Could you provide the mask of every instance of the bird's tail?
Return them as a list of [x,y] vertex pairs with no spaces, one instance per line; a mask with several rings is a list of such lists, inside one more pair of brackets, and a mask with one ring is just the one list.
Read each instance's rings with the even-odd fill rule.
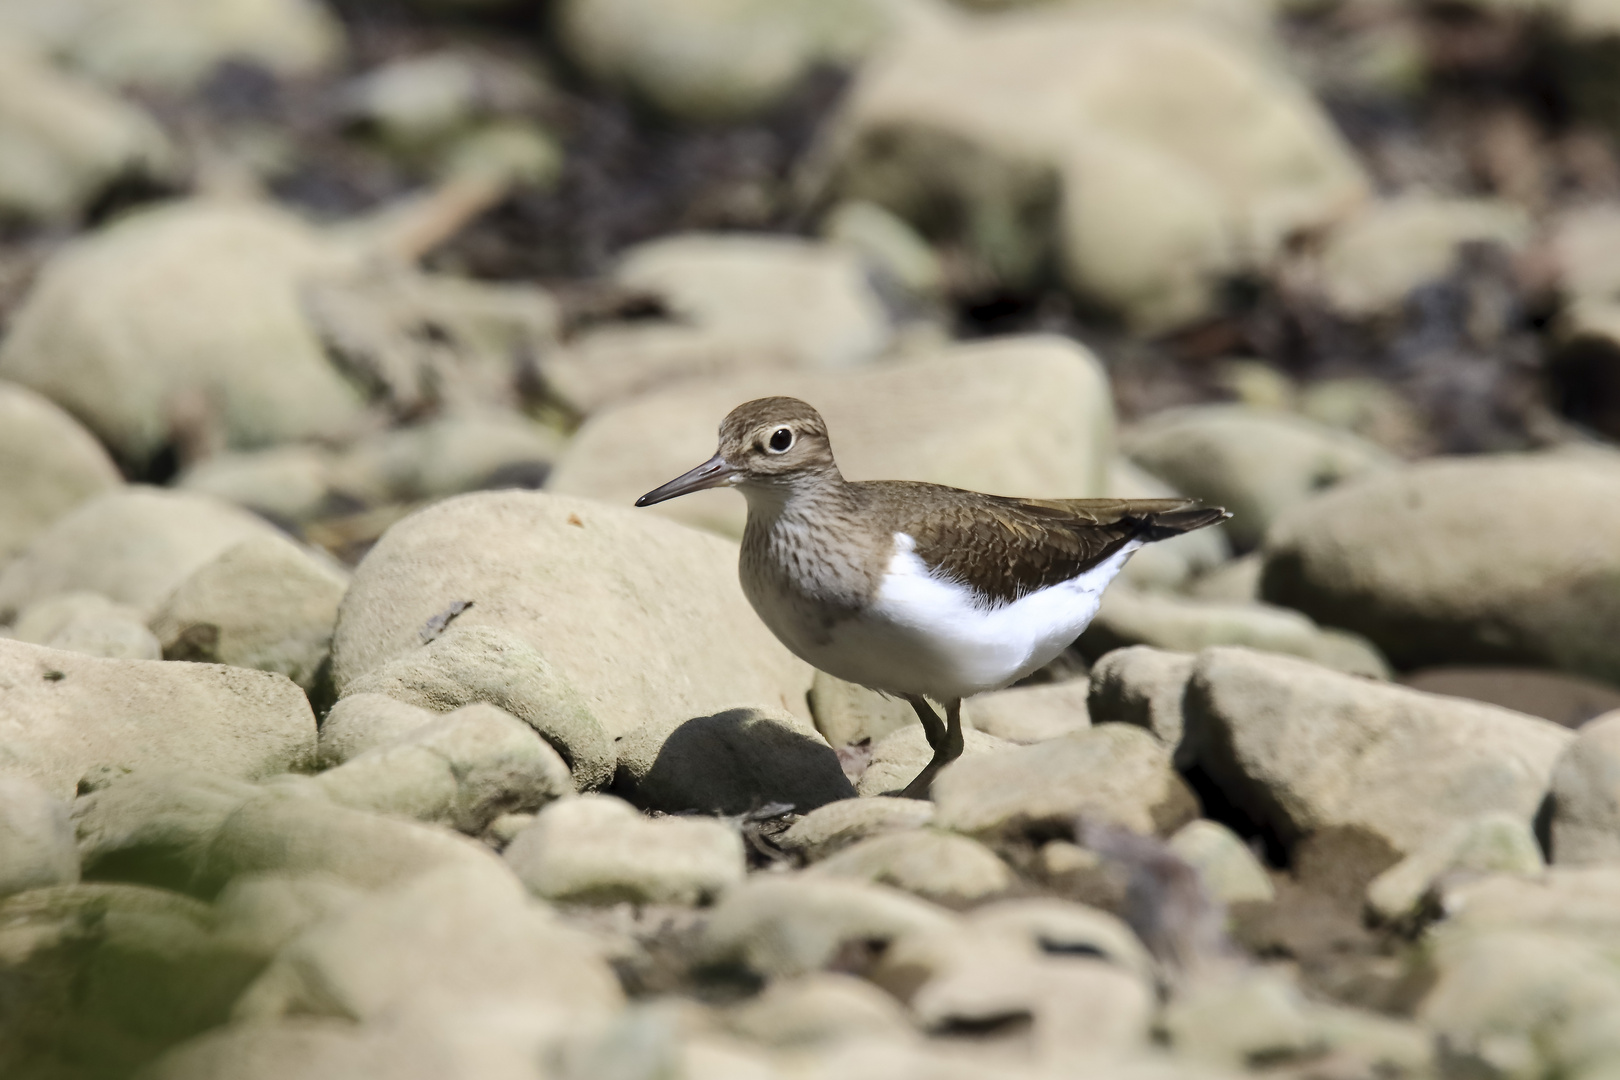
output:
[[1231,513],[1220,507],[1196,507],[1154,513],[1143,516],[1141,528],[1137,535],[1150,542],[1163,540],[1209,526],[1231,517]]

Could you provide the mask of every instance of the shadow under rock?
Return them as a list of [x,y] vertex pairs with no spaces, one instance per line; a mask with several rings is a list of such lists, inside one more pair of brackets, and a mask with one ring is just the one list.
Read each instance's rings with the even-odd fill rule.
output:
[[737,708],[680,722],[664,739],[654,755],[637,752],[636,742],[652,738],[645,728],[620,740],[620,762],[613,791],[643,809],[675,813],[687,811],[741,815],[771,803],[789,804],[800,814],[837,800],[856,797],[843,772],[837,754],[822,740],[752,708]]

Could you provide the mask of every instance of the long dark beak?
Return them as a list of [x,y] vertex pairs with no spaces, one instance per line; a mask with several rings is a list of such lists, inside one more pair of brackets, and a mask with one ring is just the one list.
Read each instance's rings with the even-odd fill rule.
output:
[[736,474],[737,470],[727,463],[720,454],[716,455],[701,465],[638,498],[634,505],[638,507],[645,507],[694,492],[727,484]]

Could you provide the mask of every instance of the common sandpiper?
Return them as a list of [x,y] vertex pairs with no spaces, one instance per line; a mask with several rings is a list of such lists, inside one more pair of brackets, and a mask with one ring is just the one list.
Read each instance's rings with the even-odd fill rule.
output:
[[[831,675],[908,701],[921,722],[934,757],[901,794],[925,799],[936,774],[964,751],[960,714],[962,698],[1011,685],[1051,661],[1074,641],[1097,614],[1102,592],[1140,546],[1214,524],[1230,514],[1183,499],[1031,499],[997,496],[915,481],[846,481],[835,464],[825,423],[815,409],[794,397],[767,397],[739,405],[720,424],[718,450],[708,461],[637,499],[640,508],[697,491],[736,486],[749,504],[738,569],[743,590],[764,624],[797,656]],[[943,722],[926,698],[945,704]]]

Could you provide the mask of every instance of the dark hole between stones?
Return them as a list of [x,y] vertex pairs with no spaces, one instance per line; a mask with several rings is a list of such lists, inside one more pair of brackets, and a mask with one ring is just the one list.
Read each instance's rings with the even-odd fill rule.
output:
[[537,490],[543,487],[549,475],[551,465],[545,461],[533,460],[513,462],[501,465],[487,476],[478,487],[485,490],[521,489],[528,490]]
[[1258,820],[1245,809],[1231,800],[1200,765],[1194,764],[1183,769],[1181,775],[1198,799],[1204,810],[1204,816],[1229,828],[1252,847],[1258,844],[1266,864],[1278,869],[1291,869],[1289,850],[1281,837],[1267,824]]
[[1106,960],[1109,956],[1103,951],[1090,943],[1057,941],[1042,936],[1038,941],[1039,946],[1043,952],[1053,955],[1093,957]]
[[1553,860],[1551,826],[1556,809],[1556,795],[1549,791],[1540,804],[1533,821],[1533,830],[1544,859],[1550,864]]
[[935,1029],[934,1034],[943,1036],[970,1037],[1001,1037],[1024,1034],[1033,1028],[1033,1016],[1027,1011],[1018,1011],[1004,1014],[973,1018],[960,1017],[952,1018]]
[[180,448],[176,442],[168,442],[144,462],[123,462],[123,471],[130,482],[150,484],[156,486],[167,486],[179,473],[182,465]]

